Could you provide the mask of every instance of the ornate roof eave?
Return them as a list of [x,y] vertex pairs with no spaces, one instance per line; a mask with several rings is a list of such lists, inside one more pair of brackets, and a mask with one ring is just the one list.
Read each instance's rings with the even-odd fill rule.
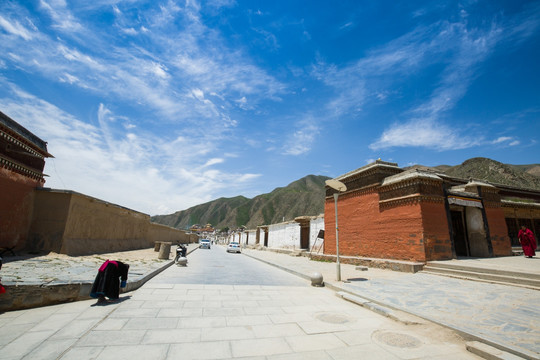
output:
[[41,139],[6,115],[0,111],[0,129],[3,129],[6,134],[11,137],[11,139],[21,143],[16,143],[27,150],[27,146],[32,149],[31,153],[37,152],[44,157],[54,157],[47,150],[47,142]]
[[515,201],[505,200],[501,200],[501,203],[502,207],[512,207],[527,208],[540,209],[540,204],[538,203],[519,202]]
[[43,173],[30,168],[25,165],[0,155],[0,166],[35,180],[43,181],[47,175]]
[[380,186],[382,188],[389,187],[396,184],[404,182],[417,181],[426,181],[442,183],[444,181],[440,177],[432,173],[416,169],[408,170],[404,172],[385,178]]
[[[346,192],[340,192],[339,195],[340,198],[345,198],[350,197],[367,194],[368,193],[372,193],[376,192],[379,187],[379,184],[372,184],[363,187],[345,191]],[[333,195],[326,195],[325,197],[325,201],[328,201],[332,200],[333,202]]]

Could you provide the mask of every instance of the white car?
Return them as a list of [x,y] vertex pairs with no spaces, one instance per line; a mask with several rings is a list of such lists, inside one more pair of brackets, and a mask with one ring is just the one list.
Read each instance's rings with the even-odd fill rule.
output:
[[211,243],[209,239],[201,239],[199,242],[199,248],[202,248],[211,249]]
[[230,252],[241,253],[241,251],[240,244],[237,242],[232,242],[228,244],[227,248],[227,252]]

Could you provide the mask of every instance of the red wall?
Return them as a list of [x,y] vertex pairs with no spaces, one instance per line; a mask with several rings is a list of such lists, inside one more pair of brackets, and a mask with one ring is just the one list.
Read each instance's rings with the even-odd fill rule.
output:
[[[421,202],[407,203],[385,209],[379,207],[379,194],[374,192],[357,195],[341,195],[338,201],[338,214],[340,255],[356,256],[424,262],[431,260],[452,258],[452,250],[446,214],[443,203]],[[334,199],[329,197],[325,204],[325,235],[324,250],[325,254],[336,254]]]
[[426,261],[435,260],[441,260],[452,259],[452,247],[446,212],[443,201],[439,202],[422,202],[423,223],[426,259]]
[[492,244],[494,256],[507,256],[512,255],[511,242],[508,236],[508,231],[505,220],[504,211],[501,207],[492,208],[487,206],[485,209],[490,232],[490,236]]
[[8,247],[25,248],[26,241],[31,219],[33,204],[33,191],[36,186],[41,185],[39,181],[31,179],[3,168],[0,168],[0,247]]
[[[358,195],[341,195],[338,204],[338,214],[340,255],[356,256],[417,261],[424,261],[425,257],[423,242],[421,207],[417,204],[406,205],[383,210],[379,210],[379,197],[377,192],[371,192]],[[324,252],[330,254],[336,254],[334,201],[332,197],[325,202],[325,233]]]

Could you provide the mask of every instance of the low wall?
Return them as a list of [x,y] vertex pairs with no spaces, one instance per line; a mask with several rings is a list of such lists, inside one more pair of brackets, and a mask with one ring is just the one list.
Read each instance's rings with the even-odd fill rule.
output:
[[194,241],[184,231],[150,222],[150,216],[142,213],[75,192],[62,190],[44,189],[36,189],[35,195],[33,219],[30,228],[28,250],[35,252],[47,252],[52,251],[73,256],[101,253],[132,250],[153,247],[155,241],[166,241],[176,243]]

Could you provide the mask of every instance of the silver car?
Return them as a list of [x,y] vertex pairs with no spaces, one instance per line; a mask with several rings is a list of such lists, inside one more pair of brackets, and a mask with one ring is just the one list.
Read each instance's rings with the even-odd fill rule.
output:
[[240,244],[237,242],[232,242],[228,244],[227,248],[227,252],[230,252],[241,253],[241,251]]
[[211,249],[211,243],[209,239],[201,239],[199,242],[199,248],[202,248]]

